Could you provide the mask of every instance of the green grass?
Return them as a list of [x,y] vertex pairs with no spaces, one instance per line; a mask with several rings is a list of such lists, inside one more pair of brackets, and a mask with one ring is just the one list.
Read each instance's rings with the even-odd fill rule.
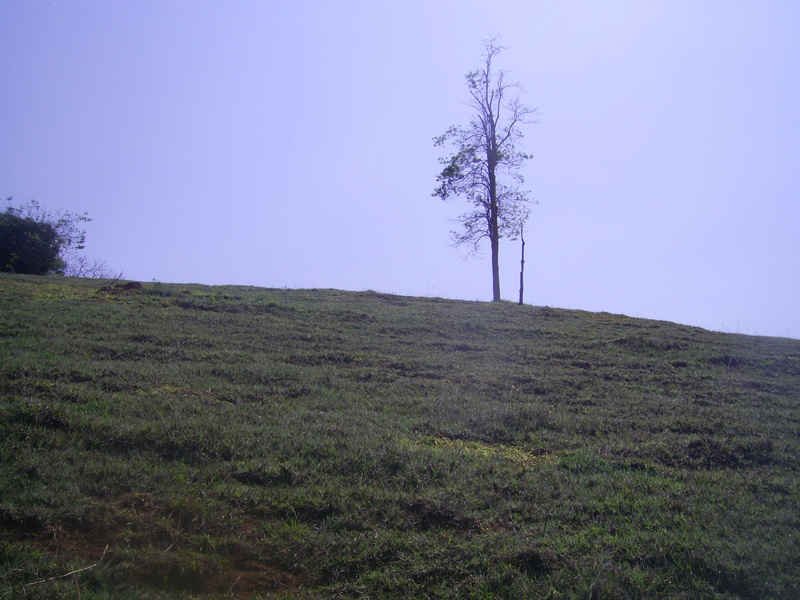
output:
[[99,281],[1,275],[0,291],[0,598],[265,598],[483,599],[498,598],[645,598],[789,599],[800,587],[800,341],[709,332],[698,328],[603,313],[350,292],[147,284],[141,289],[102,289]]

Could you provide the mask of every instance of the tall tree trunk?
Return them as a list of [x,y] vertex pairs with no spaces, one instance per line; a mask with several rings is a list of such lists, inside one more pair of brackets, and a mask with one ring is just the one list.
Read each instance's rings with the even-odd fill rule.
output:
[[501,299],[499,265],[499,227],[498,204],[496,198],[496,190],[494,177],[494,173],[490,171],[490,199],[491,203],[490,214],[490,237],[493,285],[493,301],[498,303]]
[[489,107],[488,114],[489,128],[486,143],[487,161],[489,188],[490,216],[490,237],[492,268],[493,290],[493,301],[498,303],[501,299],[499,265],[499,203],[497,197],[497,189],[496,170],[498,153],[497,148],[497,138],[494,126],[494,117],[491,111],[491,104],[487,103]]
[[523,228],[520,228],[521,250],[520,280],[519,295],[519,305],[523,305],[524,279],[525,250],[525,243],[524,239]]
[[499,269],[499,241],[496,236],[492,237],[491,242],[493,291],[493,301],[498,303],[501,299]]

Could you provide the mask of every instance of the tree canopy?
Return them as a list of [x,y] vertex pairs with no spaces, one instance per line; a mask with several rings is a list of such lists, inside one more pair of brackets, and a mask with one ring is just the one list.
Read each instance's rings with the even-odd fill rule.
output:
[[[18,207],[10,205],[0,215],[0,271],[24,274],[64,274],[70,269],[69,253],[84,248],[86,233],[81,224],[91,220],[87,213],[77,214],[66,211],[53,214],[44,211],[36,200],[31,200],[28,204]],[[9,204],[13,198],[7,198]]]

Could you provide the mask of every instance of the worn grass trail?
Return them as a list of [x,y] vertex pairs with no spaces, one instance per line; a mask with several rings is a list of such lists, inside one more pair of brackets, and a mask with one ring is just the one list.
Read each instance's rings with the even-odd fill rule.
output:
[[147,284],[141,289],[101,289],[98,281],[2,275],[0,279],[0,598],[656,598],[779,599],[796,597],[800,579],[800,340],[715,333],[691,327],[600,313],[327,290],[271,290],[247,287]]

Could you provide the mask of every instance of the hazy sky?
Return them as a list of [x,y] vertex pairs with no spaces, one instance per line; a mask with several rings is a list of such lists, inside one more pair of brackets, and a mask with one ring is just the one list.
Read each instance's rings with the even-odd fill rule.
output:
[[[482,39],[500,33],[507,48],[497,62],[525,87],[525,103],[538,108],[540,123],[527,128],[524,150],[536,155],[523,170],[536,204],[526,231],[526,302],[674,321],[730,332],[800,337],[800,1],[738,0],[471,0],[0,0],[0,196],[38,200],[48,208],[90,213],[87,253],[134,280],[346,289],[476,300],[492,298],[489,251],[476,260],[449,246],[449,233],[465,204],[432,198],[441,152],[431,138],[469,119],[464,74],[480,66]],[[517,300],[520,246],[508,241],[500,246],[503,298]]]

